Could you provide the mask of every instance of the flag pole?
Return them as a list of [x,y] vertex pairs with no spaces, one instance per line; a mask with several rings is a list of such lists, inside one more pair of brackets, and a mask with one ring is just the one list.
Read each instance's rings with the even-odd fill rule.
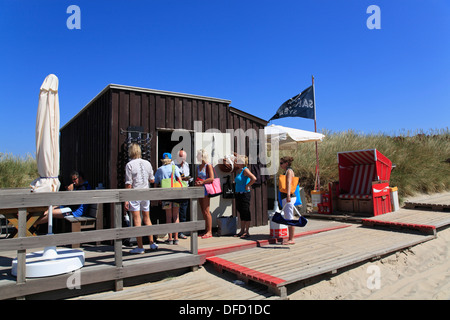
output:
[[[317,140],[315,143],[316,157],[316,174],[314,190],[320,190],[320,184],[319,165],[318,145],[318,144]],[[316,111],[316,107],[315,92],[314,77],[312,74],[313,99],[314,103],[314,123],[315,131],[317,134],[317,130]]]

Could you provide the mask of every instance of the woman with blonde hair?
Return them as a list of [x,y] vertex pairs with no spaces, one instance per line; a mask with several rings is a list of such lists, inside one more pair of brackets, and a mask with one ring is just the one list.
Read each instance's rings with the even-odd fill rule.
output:
[[[141,158],[141,149],[139,145],[134,142],[130,147],[129,152],[129,156],[132,160],[127,163],[125,175],[125,187],[128,189],[141,189],[150,188],[149,184],[154,182],[153,170],[150,162]],[[131,212],[133,220],[133,226],[141,226],[141,212],[142,210],[143,221],[144,225],[152,225],[150,218],[150,200],[145,200],[141,201],[125,201],[125,209]],[[130,251],[130,253],[134,253],[143,254],[145,251],[143,247],[142,237],[137,237],[137,241],[138,247]],[[154,243],[152,234],[149,237],[150,245],[150,249],[155,250],[159,247]]]
[[[205,149],[200,149],[197,153],[197,159],[200,164],[197,168],[197,178],[195,182],[195,186],[204,186],[205,184],[212,183],[214,179],[214,173],[213,169],[212,164],[209,163],[209,156]],[[204,234],[200,237],[203,239],[210,238],[212,237],[212,218],[210,212],[210,198],[208,197],[205,188],[205,196],[198,199],[203,217],[205,221],[205,225],[206,229]]]

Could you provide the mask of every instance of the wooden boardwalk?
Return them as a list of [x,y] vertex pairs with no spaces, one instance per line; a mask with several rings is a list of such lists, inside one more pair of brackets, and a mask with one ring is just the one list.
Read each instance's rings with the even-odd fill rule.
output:
[[[311,219],[305,228],[296,228],[296,244],[289,247],[269,239],[269,226],[251,228],[252,237],[248,239],[241,239],[229,236],[198,239],[198,250],[199,264],[207,262],[202,270],[166,280],[133,287],[125,287],[123,291],[98,293],[81,297],[87,299],[154,299],[215,300],[285,298],[290,284],[324,274],[334,273],[339,270],[360,263],[381,257],[435,238],[437,229],[450,224],[450,212],[401,209],[396,212],[362,220],[360,224],[348,224],[334,221]],[[142,268],[142,263],[149,263],[159,255],[166,257],[159,267],[164,270],[164,264],[170,264],[170,256],[177,257],[172,261],[179,261],[183,254],[188,255],[189,239],[180,241],[180,246],[160,245],[158,252],[147,252],[142,256],[126,254],[129,248],[123,247],[123,265],[129,267],[132,273],[134,263]],[[86,269],[99,263],[113,267],[114,247],[86,247]],[[256,289],[236,285],[234,290],[227,290],[224,281],[233,281],[237,279],[254,284]],[[0,261],[0,277],[8,277],[8,263]],[[224,276],[216,277],[217,271],[228,271]],[[415,228],[424,225],[425,229]],[[213,265],[216,271],[210,271]],[[98,285],[96,292],[101,291]]]
[[[119,270],[115,266],[115,250],[114,246],[103,245],[103,246],[84,245],[82,248],[85,255],[85,262],[83,267],[79,271],[79,286],[88,288],[93,286],[99,288],[106,286],[110,288],[114,288],[114,279],[121,277],[127,279],[143,275],[142,270],[143,268],[147,274],[151,274],[186,268],[186,270],[193,266],[201,265],[203,260],[201,256],[191,254],[189,250],[180,246],[172,246],[161,244],[159,250],[155,251],[147,250],[145,254],[138,255],[128,253],[131,248],[123,247],[122,266]],[[0,298],[5,299],[19,296],[22,289],[24,293],[23,296],[38,295],[35,297],[49,297],[49,299],[59,299],[65,297],[69,297],[78,294],[77,290],[70,290],[66,288],[75,274],[73,272],[44,278],[30,278],[26,280],[26,286],[21,287],[16,285],[16,277],[11,275],[11,261],[18,256],[16,251],[7,251],[1,253],[0,260]],[[44,283],[47,288],[41,290]]]
[[207,258],[207,261],[212,263],[220,270],[228,271],[237,274],[239,278],[258,282],[267,285],[269,289],[278,294],[283,298],[287,296],[286,285],[327,273],[333,273],[342,268],[372,259],[375,259],[387,254],[404,249],[434,238],[434,236],[374,229],[358,226],[353,226],[350,228],[340,229],[304,237],[294,245],[288,246],[278,244]]
[[[144,285],[119,292],[109,292],[83,297],[87,299],[180,299],[215,299],[219,300],[234,299],[260,299],[275,298],[270,293],[274,294],[280,298],[286,298],[288,285],[323,274],[332,273],[355,264],[373,259],[377,259],[383,256],[418,244],[435,238],[435,236],[402,230],[381,230],[377,228],[370,228],[356,224],[350,225],[337,222],[310,219],[308,226],[309,230],[305,228],[297,228],[296,239],[296,244],[287,246],[273,241],[264,242],[264,234],[267,241],[268,225],[267,230],[259,228],[254,234],[255,240],[244,240],[232,237],[215,237],[211,239],[199,240],[199,253],[206,255],[207,267],[214,266],[217,272],[227,271],[227,277],[234,273],[236,279],[260,285],[258,290],[252,293],[246,291],[249,287],[243,288],[238,286],[231,292],[223,289],[220,284],[224,279],[214,280],[210,270],[205,278],[199,277],[205,282],[192,287],[192,281],[196,282],[199,276],[194,273],[188,274],[174,280]],[[257,241],[258,245],[248,248],[243,244]],[[270,291],[264,295],[261,289],[261,285]],[[223,253],[226,247],[230,248],[230,252]],[[208,292],[205,296],[201,292]]]
[[235,282],[235,278],[232,274],[219,276],[211,264],[207,264],[198,271],[185,273],[176,277],[171,277],[150,283],[141,284],[127,287],[122,291],[111,291],[72,298],[71,300],[223,300],[277,300],[279,297],[267,291],[265,286],[252,285],[251,286],[235,284],[232,286],[229,284]]
[[[167,199],[191,199],[191,212],[197,212],[197,198],[203,195],[205,189],[197,187],[174,189],[115,189],[69,192],[44,192],[40,193],[0,192],[0,210],[14,210],[17,215],[18,238],[0,240],[0,299],[23,298],[36,294],[47,292],[54,292],[58,290],[69,291],[71,286],[69,282],[75,277],[78,286],[83,287],[94,285],[100,287],[106,283],[114,283],[114,289],[118,291],[122,290],[125,279],[183,268],[190,268],[197,269],[202,259],[198,252],[197,232],[204,229],[204,221],[196,221],[196,215],[191,216],[192,221],[175,224],[162,224],[158,225],[123,228],[122,223],[123,201],[146,199],[152,200]],[[39,206],[81,204],[89,204],[102,203],[113,203],[113,214],[114,228],[80,232],[74,232],[26,237],[28,210]],[[27,270],[35,266],[44,268],[46,264],[58,264],[59,255],[53,259],[47,259],[36,253],[46,247],[59,246],[102,241],[108,241],[115,244],[106,253],[109,257],[105,258],[105,253],[100,249],[95,249],[92,256],[87,257],[87,263],[73,274],[69,273],[61,274],[61,268],[51,276],[36,278],[27,277]],[[189,250],[185,249],[166,252],[161,251],[154,253],[152,257],[124,255],[123,240],[128,238],[169,233],[190,232],[194,235],[190,240]],[[12,277],[11,272],[11,263],[13,258],[17,258],[17,277]],[[33,259],[36,256],[40,257],[39,262]]]
[[442,211],[433,211],[410,209],[404,209],[402,208],[397,211],[374,217],[365,219],[362,220],[363,225],[370,226],[376,226],[400,229],[408,229],[415,230],[427,234],[435,235],[438,229],[450,225],[450,212]]
[[[235,285],[232,291],[227,289],[226,283],[237,279],[231,276],[218,277],[217,272],[212,268],[212,264],[206,263],[200,271],[192,272],[166,281],[162,281],[130,287],[125,287],[123,291],[110,291],[87,295],[75,299],[119,299],[124,300],[129,299],[174,300],[178,299],[191,300],[231,300],[235,299],[244,300],[280,298],[267,291],[267,287],[255,284],[250,290],[247,286]],[[207,239],[198,239],[199,248],[198,253],[202,258],[202,264],[206,262],[205,258],[217,255],[226,252],[243,252],[253,248],[264,246],[275,243],[275,239],[270,239],[269,235],[270,231],[269,226],[251,227],[251,237],[246,239],[229,236],[215,237]],[[318,234],[349,227],[350,225],[332,221],[311,220],[306,227],[297,229],[296,235],[297,239],[314,234]],[[189,239],[181,240],[179,246],[160,244],[160,250],[169,250],[173,248],[184,251],[189,245]],[[145,252],[150,257],[156,253]],[[133,257],[125,254],[124,259]],[[108,253],[104,253],[106,259]],[[135,259],[140,259],[134,255]],[[129,248],[122,249],[129,250]]]
[[[134,247],[122,246],[123,268],[119,271],[124,278],[131,278],[139,275],[138,271],[144,268],[150,273],[164,273],[171,274],[170,270],[189,270],[188,266],[205,264],[205,257],[221,253],[225,250],[242,250],[267,244],[271,242],[269,238],[269,226],[252,227],[252,236],[246,240],[230,236],[216,237],[205,239],[198,238],[198,255],[191,255],[190,250],[191,239],[180,240],[180,245],[171,245],[160,243],[157,251],[148,251],[148,245],[145,245],[146,251],[143,255],[130,254],[129,250]],[[42,283],[43,278],[27,279],[27,286],[36,289],[30,290],[30,294],[39,294],[37,297],[59,298],[68,297],[92,291],[89,287],[94,287],[93,291],[111,290],[112,286],[112,280],[106,277],[105,267],[110,272],[114,269],[115,261],[115,247],[103,245],[99,246],[87,244],[81,246],[85,254],[85,265],[80,271],[81,287],[87,290],[72,290],[54,291],[65,287],[67,282],[72,275],[71,273],[51,277],[52,282],[55,282],[53,293],[45,294],[40,294],[39,285]],[[0,256],[0,290],[12,290],[15,285],[16,278],[11,275],[11,262],[17,255],[17,251],[3,251]],[[331,221],[312,221],[304,228],[298,229],[298,237],[330,230],[347,227],[349,225]],[[244,296],[250,299],[257,298],[252,294]],[[261,297],[267,297],[271,295],[266,292]],[[113,293],[120,296],[121,290]],[[42,250],[41,247],[28,252]],[[171,298],[175,299],[179,295],[175,295]],[[190,286],[184,285],[187,289]],[[169,225],[160,225],[164,227]]]
[[[271,241],[264,242],[267,237],[264,233],[255,235],[256,246],[243,245],[242,240],[230,237],[222,237],[211,239],[209,243],[199,242],[199,252],[205,254],[208,269],[212,264],[218,272],[227,271],[226,275],[248,282],[261,284],[282,299],[287,296],[287,288],[291,284],[323,274],[332,274],[341,269],[390,254],[435,238],[437,229],[450,225],[450,213],[443,211],[410,210],[403,208],[395,212],[375,217],[359,220],[360,223],[351,225],[332,221],[311,219],[306,228],[298,228],[295,245],[287,246]],[[268,293],[264,295],[262,291],[256,291],[252,294],[237,286],[234,291],[224,290],[220,284],[223,279],[212,281],[212,272],[208,271],[210,278],[206,278],[198,290],[190,284],[197,276],[189,274],[174,280],[141,286],[120,292],[113,292],[91,296],[85,298],[116,299],[216,299],[220,300],[233,299],[266,299],[275,297]],[[155,289],[162,295],[150,294]],[[186,288],[186,290],[175,290],[175,288]],[[207,292],[206,296],[200,292]]]
[[450,193],[446,192],[448,193],[443,193],[428,195],[423,196],[410,201],[405,201],[405,209],[426,209],[436,211],[443,211],[450,212]]
[[362,226],[358,226],[311,235],[302,239],[300,243],[292,246],[271,245],[242,252],[230,253],[207,258],[208,262],[213,263],[219,271],[228,271],[234,273],[241,279],[255,281],[267,285],[270,290],[278,294],[283,298],[287,296],[286,285],[330,272],[334,273],[339,269],[395,252],[435,238],[438,229],[450,225],[450,213],[441,209],[450,206],[450,198],[449,193],[430,197],[430,203],[441,206],[438,211],[431,211],[404,209],[370,218],[361,219]]

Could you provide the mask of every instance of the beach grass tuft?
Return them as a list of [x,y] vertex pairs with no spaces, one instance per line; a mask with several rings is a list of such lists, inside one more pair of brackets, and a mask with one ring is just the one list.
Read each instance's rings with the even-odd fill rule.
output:
[[[391,174],[390,186],[397,186],[400,200],[417,193],[433,193],[445,191],[450,189],[450,130],[446,129],[413,132],[407,131],[395,136],[380,133],[376,134],[363,134],[350,130],[343,132],[336,132],[326,131],[322,132],[326,136],[323,141],[318,143],[320,180],[322,188],[327,186],[329,182],[338,180],[337,152],[371,149],[376,149],[390,159],[395,166]],[[307,196],[314,188],[316,159],[315,150],[315,143],[299,144],[294,154],[293,168],[300,179],[300,183],[305,189]],[[293,154],[282,151],[280,155],[289,155]]]
[[39,177],[36,159],[29,154],[25,157],[17,156],[10,154],[4,153],[0,153],[0,188],[21,188],[28,187],[32,181]]

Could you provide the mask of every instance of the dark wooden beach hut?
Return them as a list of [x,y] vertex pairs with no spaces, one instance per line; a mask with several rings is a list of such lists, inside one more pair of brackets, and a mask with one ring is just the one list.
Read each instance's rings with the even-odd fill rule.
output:
[[[101,183],[106,188],[123,188],[125,165],[127,161],[127,146],[131,134],[135,138],[148,141],[144,157],[150,161],[154,169],[160,166],[161,152],[166,152],[175,142],[171,141],[171,133],[176,129],[183,129],[195,133],[194,122],[200,121],[203,132],[213,128],[225,133],[227,129],[258,130],[262,129],[267,125],[266,121],[230,106],[231,100],[220,99],[189,94],[111,84],[106,87],[94,98],[74,117],[61,128],[60,147],[60,175],[62,186],[69,184],[70,172],[75,169],[83,172],[93,187]],[[262,179],[252,189],[252,224],[256,226],[268,224],[267,183]],[[108,219],[108,208],[105,208],[105,226],[111,225]],[[246,151],[247,155],[250,142],[247,137]],[[237,215],[233,203],[232,215]],[[195,153],[189,160],[193,163]]]

